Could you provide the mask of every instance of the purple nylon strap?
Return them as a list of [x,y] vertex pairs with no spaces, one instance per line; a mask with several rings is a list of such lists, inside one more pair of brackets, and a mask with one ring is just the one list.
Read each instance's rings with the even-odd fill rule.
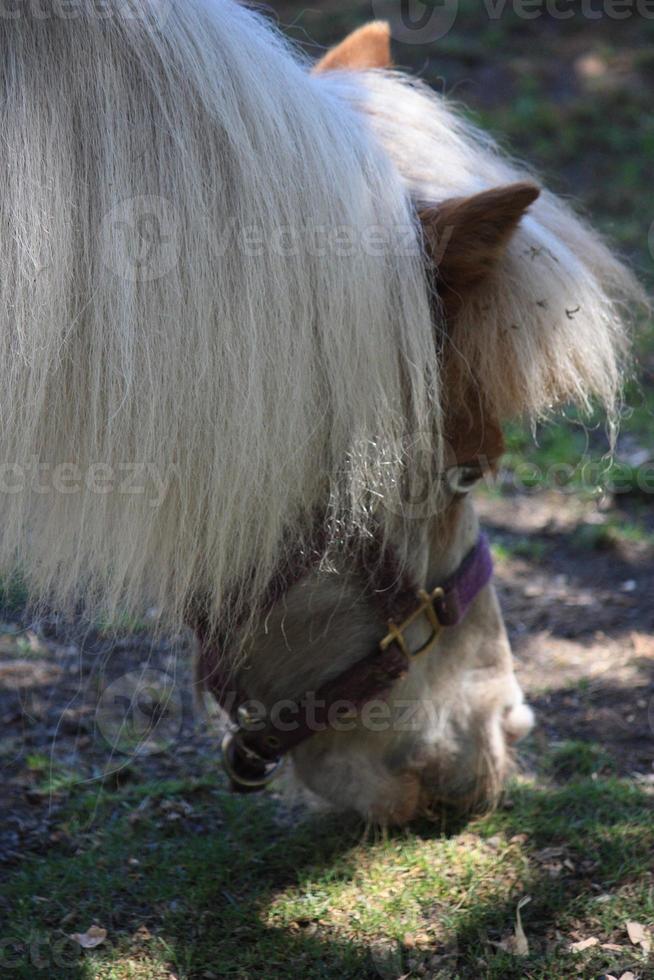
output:
[[[331,709],[343,701],[356,711],[372,700],[386,696],[397,681],[407,673],[411,658],[395,640],[385,649],[376,648],[365,657],[315,691],[314,710],[310,719],[301,704],[306,696],[299,699],[292,713],[294,724],[282,730],[270,720],[259,720],[255,728],[239,726],[237,733],[228,736],[223,750],[226,767],[231,777],[233,788],[243,792],[261,789],[284,756],[314,733],[328,729]],[[434,601],[434,608],[441,627],[452,627],[461,623],[474,600],[490,581],[493,571],[492,559],[487,538],[482,534],[454,574],[440,586],[441,593]],[[392,597],[386,589],[376,591],[380,604],[393,621],[399,622],[417,601],[418,588],[405,578]],[[389,560],[386,571],[392,570],[393,561]]]
[[442,586],[443,596],[436,599],[434,603],[438,618],[442,626],[456,626],[463,620],[470,606],[480,592],[491,580],[493,573],[493,564],[489,544],[485,535],[481,533],[474,548],[470,551],[457,570]]

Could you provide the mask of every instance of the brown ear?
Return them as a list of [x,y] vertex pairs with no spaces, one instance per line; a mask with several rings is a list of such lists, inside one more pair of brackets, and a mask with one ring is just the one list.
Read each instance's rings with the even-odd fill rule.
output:
[[424,208],[419,211],[427,251],[435,265],[441,297],[446,304],[460,302],[466,291],[474,288],[491,276],[526,210],[539,197],[540,189],[529,182],[521,182],[483,192],[467,198],[453,198],[435,206]]
[[389,68],[392,64],[390,42],[390,25],[382,21],[374,21],[356,30],[340,43],[328,51],[314,66],[313,73],[321,73],[336,70],[363,70],[377,68]]

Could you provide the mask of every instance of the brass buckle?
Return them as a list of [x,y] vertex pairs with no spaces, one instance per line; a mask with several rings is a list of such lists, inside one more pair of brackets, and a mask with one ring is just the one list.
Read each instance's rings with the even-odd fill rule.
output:
[[[434,606],[436,600],[444,597],[444,590],[440,587],[436,587],[430,594],[423,589],[419,590],[417,594],[421,601],[419,606],[399,626],[391,619],[388,624],[389,632],[380,642],[380,648],[382,652],[386,651],[393,642],[397,643],[404,654],[410,659],[428,651],[435,643],[442,628]],[[422,615],[425,615],[432,628],[431,637],[417,650],[412,652],[408,649],[404,635],[404,631]]]

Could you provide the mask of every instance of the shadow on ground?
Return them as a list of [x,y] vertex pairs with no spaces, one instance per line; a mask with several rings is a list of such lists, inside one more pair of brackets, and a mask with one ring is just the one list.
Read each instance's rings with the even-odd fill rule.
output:
[[[497,850],[496,880],[465,887],[465,848],[475,846],[470,833],[459,839],[460,864],[451,864],[451,882],[436,874],[420,903],[428,938],[417,945],[385,933],[385,923],[362,922],[362,903],[376,901],[367,878],[373,865],[399,849],[410,863],[413,848],[432,847],[434,856],[452,840],[431,823],[362,845],[362,827],[357,822],[325,817],[295,822],[280,819],[280,808],[270,801],[234,800],[218,786],[146,787],[76,804],[62,839],[44,858],[29,858],[13,874],[3,892],[5,926],[1,963],[15,980],[32,979],[35,970],[48,970],[48,976],[86,980],[114,961],[148,964],[148,977],[183,975],[190,980],[214,977],[348,977],[399,977],[417,963],[425,965],[426,976],[516,978],[573,975],[546,970],[561,931],[571,928],[590,897],[611,896],[612,903],[643,874],[654,848],[654,825],[651,801],[638,789],[620,781],[589,778],[548,789],[514,786],[507,807],[475,824],[479,845]],[[512,928],[517,900],[526,893],[533,897],[523,916],[532,955],[518,959],[497,946]],[[108,929],[108,945],[84,959],[65,938],[66,932],[87,927],[93,921]],[[609,972],[625,970],[638,959],[632,948],[599,953],[592,967]],[[336,919],[333,909],[347,910],[356,882],[368,893]],[[439,940],[429,929],[434,919],[450,924]],[[607,916],[607,899],[596,908]]]

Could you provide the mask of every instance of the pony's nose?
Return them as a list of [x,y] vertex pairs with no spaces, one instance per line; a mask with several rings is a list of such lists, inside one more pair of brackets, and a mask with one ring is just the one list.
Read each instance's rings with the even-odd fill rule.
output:
[[511,743],[517,743],[527,736],[534,726],[534,714],[530,706],[523,702],[505,708],[504,715],[502,723],[507,740]]

